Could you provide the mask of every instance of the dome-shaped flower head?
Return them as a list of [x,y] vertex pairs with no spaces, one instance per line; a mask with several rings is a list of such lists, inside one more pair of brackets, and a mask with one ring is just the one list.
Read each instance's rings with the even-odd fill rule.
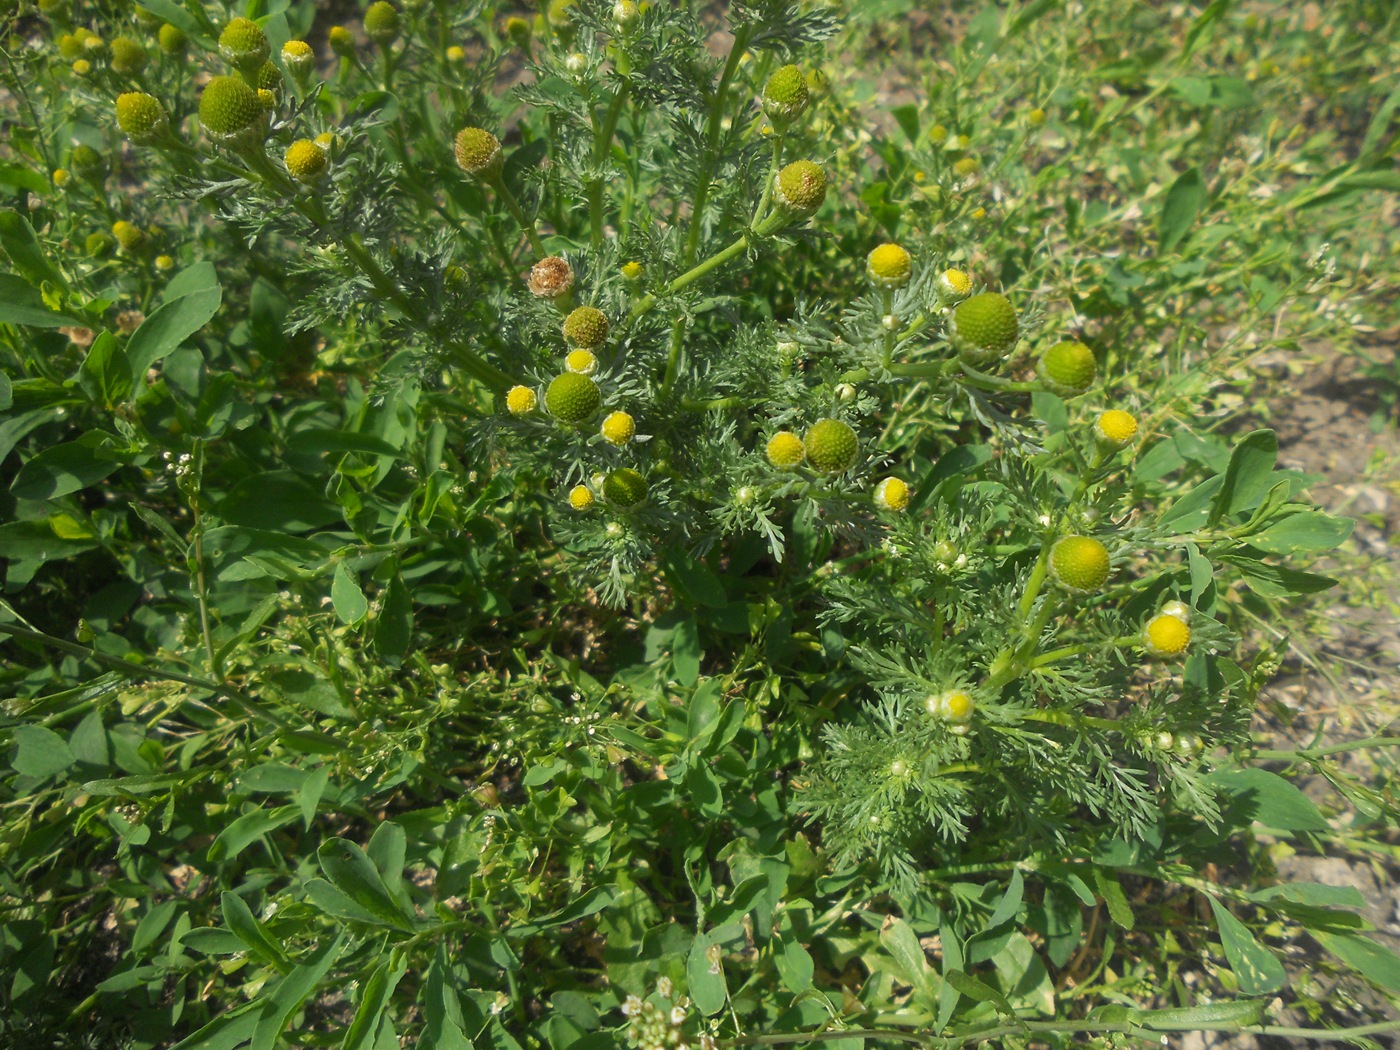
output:
[[574,273],[567,261],[560,256],[550,256],[540,260],[532,267],[527,280],[527,287],[532,294],[542,298],[555,299],[570,293],[574,284]]
[[634,438],[636,431],[635,421],[632,415],[624,411],[614,411],[605,417],[600,428],[600,433],[604,440],[611,444],[618,446],[626,445]]
[[121,249],[127,252],[137,252],[146,244],[146,234],[141,228],[126,220],[120,220],[113,224],[111,232]]
[[962,301],[953,311],[949,327],[951,341],[960,354],[974,365],[984,367],[1001,360],[1015,346],[1019,332],[1019,324],[1015,308],[1007,297],[999,293],[985,292]]
[[398,10],[386,0],[378,0],[367,9],[364,18],[364,25],[367,36],[382,48],[387,48],[399,37],[401,30],[401,20]]
[[155,96],[141,92],[127,92],[118,96],[115,105],[118,126],[131,142],[138,145],[151,145],[161,138],[169,131],[169,118],[164,106]]
[[227,24],[219,36],[218,49],[226,61],[244,73],[253,74],[270,57],[270,44],[262,29],[253,21],[244,17],[236,17]]
[[801,70],[795,65],[790,64],[781,67],[772,74],[765,85],[762,96],[763,109],[769,118],[779,123],[791,122],[800,116],[807,108],[809,101],[809,91],[807,82]]
[[909,252],[900,245],[892,243],[885,243],[878,246],[869,253],[867,260],[867,274],[873,283],[882,288],[897,289],[907,285],[912,273],[912,258]]
[[1130,443],[1138,432],[1138,421],[1132,414],[1122,410],[1110,409],[1100,414],[1094,423],[1094,434],[1097,441],[1109,450],[1118,450]]
[[606,340],[609,329],[608,318],[599,310],[590,306],[580,306],[569,313],[562,325],[562,332],[571,345],[586,349],[593,349],[599,346]]
[[283,66],[296,81],[303,82],[308,78],[314,67],[315,61],[314,51],[305,41],[297,39],[285,42],[280,50]]
[[782,168],[775,178],[775,198],[784,209],[798,216],[806,216],[815,212],[825,200],[827,181],[825,173],[819,165],[809,160],[798,160]]
[[342,25],[332,26],[327,35],[328,42],[333,52],[343,58],[353,58],[355,54],[355,35],[348,27]]
[[168,23],[161,26],[157,35],[158,46],[163,53],[171,57],[179,57],[185,54],[188,46],[188,38],[184,31],[174,25]]
[[1080,341],[1062,341],[1048,348],[1041,357],[1037,367],[1037,374],[1047,388],[1058,395],[1066,397],[1082,394],[1094,383],[1097,370],[1096,361],[1092,350]]
[[292,143],[284,153],[284,162],[289,173],[297,180],[308,185],[318,182],[326,173],[329,163],[328,153],[315,142],[309,139],[301,139]]
[[1144,627],[1142,638],[1143,647],[1151,655],[1160,659],[1168,659],[1180,656],[1188,648],[1191,638],[1191,629],[1186,619],[1164,611],[1150,619]]
[[1111,570],[1111,560],[1107,549],[1104,544],[1095,538],[1078,535],[1061,537],[1053,546],[1049,558],[1050,575],[1065,589],[1073,593],[1086,594],[1099,590],[1107,580]]
[[467,127],[457,133],[454,145],[454,153],[457,164],[467,174],[480,179],[487,179],[499,172],[502,163],[501,144],[494,134],[479,127]]
[[591,509],[595,502],[594,493],[585,485],[580,484],[573,487],[568,494],[568,500],[574,511],[583,512]]
[[535,410],[539,399],[534,389],[523,385],[515,385],[508,390],[506,396],[506,406],[509,413],[515,416],[523,416]]
[[780,431],[772,436],[767,443],[765,451],[769,464],[781,470],[795,470],[805,462],[806,451],[801,438],[795,433],[788,431]]
[[632,508],[647,498],[649,486],[644,476],[636,470],[629,468],[621,468],[611,472],[607,475],[603,485],[603,494],[610,504],[623,508]]
[[137,75],[146,67],[148,57],[145,48],[138,42],[126,36],[118,36],[111,41],[110,66],[114,72],[124,75]]
[[858,459],[859,445],[857,435],[849,425],[839,420],[823,418],[808,429],[803,441],[807,462],[816,470],[829,474],[839,474],[853,467]]
[[602,398],[597,384],[589,377],[571,372],[565,372],[552,380],[546,391],[546,407],[553,417],[563,423],[571,425],[582,423],[594,415],[601,406]]
[[267,109],[257,92],[238,77],[220,76],[212,79],[204,88],[199,102],[199,119],[204,131],[213,141],[235,151],[252,149],[261,145],[266,135]]
[[887,477],[876,486],[873,496],[873,501],[879,509],[892,512],[902,512],[909,506],[911,495],[909,487],[902,479],[895,477]]

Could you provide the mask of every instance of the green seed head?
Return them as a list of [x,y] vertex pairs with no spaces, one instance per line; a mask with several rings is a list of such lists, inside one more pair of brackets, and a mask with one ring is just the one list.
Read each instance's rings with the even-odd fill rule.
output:
[[237,17],[230,21],[221,33],[218,42],[219,50],[224,59],[241,71],[252,74],[270,57],[270,44],[262,29],[252,19]]
[[1019,331],[1017,315],[1014,307],[1006,296],[999,293],[985,292],[964,300],[954,309],[950,326],[951,339],[960,354],[976,365],[988,365],[1002,359],[1015,345]]
[[563,323],[562,332],[571,345],[586,349],[593,349],[599,346],[606,340],[609,329],[608,319],[602,312],[592,306],[580,306],[571,312]]
[[1091,537],[1072,535],[1059,539],[1052,548],[1049,560],[1049,567],[1052,577],[1065,589],[1073,593],[1086,594],[1094,592],[1101,588],[1108,578],[1111,568],[1109,553],[1103,543]]
[[467,174],[479,178],[487,178],[499,172],[502,163],[500,142],[495,135],[479,127],[467,127],[458,132],[455,141],[455,158],[458,165]]
[[795,65],[788,64],[780,68],[771,75],[764,88],[762,98],[763,108],[770,118],[777,122],[789,122],[800,116],[806,109],[809,103],[809,88],[802,71]]
[[552,416],[563,423],[572,425],[582,423],[594,415],[601,406],[602,400],[598,386],[591,378],[577,373],[566,372],[552,380],[546,392],[546,407]]
[[816,470],[830,474],[840,474],[855,465],[859,451],[859,442],[853,429],[844,422],[833,419],[823,419],[814,424],[806,433],[803,443],[807,461]]
[[327,170],[329,159],[326,151],[314,141],[307,139],[302,139],[290,144],[284,155],[284,162],[289,173],[301,183],[312,184],[320,180]]
[[147,65],[148,57],[145,48],[138,42],[128,37],[118,36],[111,41],[110,64],[113,71],[125,75],[136,75]]
[[364,26],[368,37],[382,48],[390,46],[399,36],[401,31],[401,22],[398,10],[386,0],[378,0],[367,9],[364,18]]
[[648,493],[648,483],[643,475],[631,468],[621,468],[609,473],[603,483],[603,493],[608,502],[619,507],[626,508],[634,507],[645,499]]
[[279,96],[283,88],[283,80],[281,72],[272,61],[263,63],[258,69],[254,77],[256,89],[260,91],[267,90]]
[[825,198],[827,183],[826,175],[820,166],[809,160],[798,160],[784,167],[776,177],[775,194],[780,204],[789,211],[801,216],[810,215],[820,207]]
[[206,133],[216,142],[235,150],[255,148],[264,141],[266,126],[266,110],[256,91],[239,78],[230,76],[220,76],[212,79],[204,88],[199,105],[199,119]]
[[188,45],[188,36],[178,27],[171,24],[161,25],[157,38],[159,47],[164,54],[173,57],[178,57],[184,54]]
[[1062,396],[1076,396],[1087,391],[1096,378],[1096,361],[1092,350],[1080,341],[1064,341],[1051,346],[1042,356],[1037,367],[1037,374],[1048,389]]
[[132,142],[138,145],[150,145],[159,140],[169,129],[169,118],[161,101],[150,94],[139,92],[127,92],[118,96],[115,104],[117,121],[120,128]]

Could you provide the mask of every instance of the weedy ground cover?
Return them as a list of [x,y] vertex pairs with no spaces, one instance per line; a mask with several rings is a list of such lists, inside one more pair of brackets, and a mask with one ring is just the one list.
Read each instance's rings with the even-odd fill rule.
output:
[[1131,1045],[1198,1030],[1369,1040],[1393,1032],[1400,963],[1355,888],[1273,878],[1270,851],[1392,857],[1392,771],[1343,763],[1391,739],[1279,741],[1259,694],[1308,643],[1316,596],[1366,574],[1347,519],[1318,508],[1263,418],[1308,352],[1363,353],[1393,320],[1397,15],[1391,4],[1138,6],[1051,0],[1009,5],[553,2],[536,11],[425,0],[328,12],[311,3],[43,2],[7,16],[0,226],[0,424],[6,772],[0,783],[0,1034],[13,1045],[132,1047],[680,1047],[759,1044]]

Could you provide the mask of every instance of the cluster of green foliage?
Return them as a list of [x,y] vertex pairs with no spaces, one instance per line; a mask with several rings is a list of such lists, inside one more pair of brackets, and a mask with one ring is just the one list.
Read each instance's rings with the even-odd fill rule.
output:
[[[1311,561],[1345,544],[1352,523],[1314,508],[1270,431],[1250,428],[1260,360],[1322,337],[1349,346],[1357,305],[1377,288],[1334,264],[1386,248],[1366,219],[1396,183],[1395,94],[1378,96],[1398,16],[1380,1],[1303,16],[1053,0],[949,12],[927,55],[908,0],[697,3],[555,0],[533,16],[448,0],[373,3],[343,27],[324,24],[313,1],[46,1],[15,13],[3,51],[9,141],[0,168],[0,520],[7,703],[0,721],[0,1040],[66,1047],[602,1048],[833,1041],[1071,1045],[1206,1028],[1277,1032],[1275,995],[1323,1026],[1340,1023],[1279,950],[1308,942],[1344,977],[1332,1005],[1400,986],[1400,959],[1370,937],[1354,890],[1225,874],[1261,827],[1302,849],[1327,850],[1334,823],[1282,773],[1323,771],[1352,827],[1383,827],[1398,815],[1384,790],[1341,776],[1328,748],[1260,752],[1250,734],[1261,690],[1278,671],[1299,600],[1334,585]],[[878,79],[861,72],[903,32]]]

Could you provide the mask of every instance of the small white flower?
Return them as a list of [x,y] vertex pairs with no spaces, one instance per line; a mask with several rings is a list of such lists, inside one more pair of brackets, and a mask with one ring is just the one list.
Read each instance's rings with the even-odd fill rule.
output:
[[629,995],[624,1001],[621,1007],[621,1012],[626,1016],[630,1017],[639,1012],[642,1004],[640,998],[635,995]]
[[679,1026],[685,1022],[687,1015],[686,1010],[680,1006],[674,1006],[670,1012],[670,1021],[672,1025]]
[[663,976],[657,980],[656,990],[657,994],[666,998],[670,998],[673,992],[673,983],[669,977]]

